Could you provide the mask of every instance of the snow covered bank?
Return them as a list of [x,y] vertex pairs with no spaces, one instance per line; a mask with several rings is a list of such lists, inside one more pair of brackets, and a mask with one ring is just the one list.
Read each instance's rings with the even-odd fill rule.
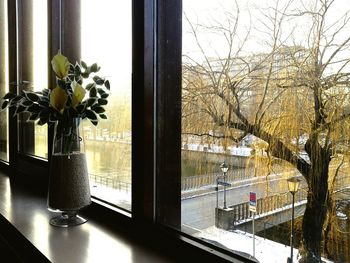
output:
[[[224,246],[230,249],[247,253],[251,255],[253,254],[253,244],[252,235],[239,230],[233,232],[227,231],[214,227],[210,227],[200,232],[193,235],[197,237],[212,240],[220,243]],[[256,236],[255,243],[255,258],[259,260],[260,263],[280,263],[287,262],[287,259],[290,255],[290,246],[286,246],[282,244],[266,239]],[[294,262],[296,263],[299,257],[297,249],[294,249]],[[333,262],[323,259],[324,262],[329,263]]]

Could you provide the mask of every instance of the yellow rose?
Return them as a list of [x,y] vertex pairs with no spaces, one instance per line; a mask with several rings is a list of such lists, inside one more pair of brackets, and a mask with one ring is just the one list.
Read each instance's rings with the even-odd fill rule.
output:
[[86,91],[80,84],[75,81],[74,80],[71,84],[71,87],[73,91],[72,98],[72,107],[74,107],[74,108],[84,99],[86,92]]
[[57,87],[53,89],[50,94],[50,105],[59,112],[62,113],[63,113],[65,107],[68,99],[68,96],[65,90],[64,90],[58,86],[55,86]]
[[51,61],[52,67],[54,71],[58,78],[62,79],[66,77],[68,74],[70,64],[69,63],[68,59],[59,52],[53,57],[53,58]]

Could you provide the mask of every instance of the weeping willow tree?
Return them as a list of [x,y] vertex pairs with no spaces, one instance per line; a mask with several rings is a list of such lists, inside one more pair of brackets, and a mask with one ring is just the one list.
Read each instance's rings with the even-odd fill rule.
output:
[[[334,214],[334,188],[336,173],[331,172],[331,162],[349,154],[350,96],[349,11],[342,12],[350,5],[340,0],[321,0],[309,1],[307,5],[297,1],[278,1],[271,7],[260,9],[260,18],[256,20],[256,26],[264,36],[264,46],[266,51],[248,55],[245,49],[252,37],[252,27],[245,26],[245,31],[240,28],[241,18],[241,11],[236,1],[233,11],[223,13],[224,22],[214,19],[206,24],[194,23],[185,15],[188,27],[201,58],[201,61],[185,53],[183,60],[182,131],[184,136],[188,135],[227,140],[237,143],[248,134],[252,135],[266,142],[266,154],[285,161],[295,168],[305,179],[308,189],[307,202],[302,225],[302,262],[320,262],[322,237],[332,232],[326,225],[332,224],[332,214]],[[223,40],[227,47],[225,55],[218,51],[209,55],[208,46],[200,35],[204,32],[210,32]],[[342,3],[341,12],[331,10],[337,3]],[[297,34],[306,36],[302,41]]]

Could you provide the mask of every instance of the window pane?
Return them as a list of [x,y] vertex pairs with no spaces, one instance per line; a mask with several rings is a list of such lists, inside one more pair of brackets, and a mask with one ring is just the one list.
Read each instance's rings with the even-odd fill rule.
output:
[[[48,57],[48,52],[47,45],[48,47],[47,36],[47,1],[33,1],[33,18],[34,23],[33,30],[34,35],[33,42],[34,51],[33,60],[33,66],[35,70],[33,73],[33,82],[35,91],[40,91],[43,89],[48,87],[48,71],[47,67],[48,63],[47,59]],[[47,125],[41,126],[35,124],[35,143],[34,154],[41,157],[47,158],[48,145]]]
[[[1,0],[0,3],[0,99],[8,92],[8,56],[7,33],[7,1]],[[8,111],[2,111],[0,114],[0,159],[8,161],[8,124],[7,126],[8,120]]]
[[81,2],[82,10],[82,41],[82,60],[88,64],[97,63],[101,68],[98,76],[109,78],[111,85],[111,92],[106,110],[108,119],[100,121],[97,128],[88,122],[84,122],[85,149],[87,156],[93,195],[131,211],[131,1],[90,0]]
[[[295,258],[302,247],[306,249],[305,262],[313,262],[310,255],[321,256],[341,262],[349,262],[349,209],[348,194],[349,110],[350,39],[349,2],[340,0],[330,1],[215,1],[183,0],[182,148],[182,225],[184,230],[207,241],[229,249],[253,255],[252,229],[253,214],[250,210],[256,209],[255,226],[256,237],[255,256],[260,262],[284,262],[290,257],[292,204],[295,200],[293,252]],[[292,196],[286,180],[292,177],[300,179],[299,189]],[[225,160],[229,171],[223,171],[221,165]]]
[[[28,1],[21,1],[19,8],[20,23],[19,24],[18,54],[19,60],[19,91],[24,90],[29,90],[40,91],[48,86],[48,48],[47,35],[47,1],[43,0],[38,1],[30,0]],[[27,122],[28,115],[24,114],[19,117],[19,151],[23,153],[34,155],[45,158],[47,158],[47,125],[43,126],[39,126],[31,122]]]

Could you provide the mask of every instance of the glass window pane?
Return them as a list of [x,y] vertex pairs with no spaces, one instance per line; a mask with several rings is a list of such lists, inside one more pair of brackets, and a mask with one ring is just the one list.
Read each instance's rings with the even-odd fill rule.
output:
[[[47,30],[48,25],[47,10],[47,1],[43,0],[30,0],[28,1],[21,1],[19,8],[20,21],[19,26],[18,54],[19,60],[19,91],[26,90],[40,91],[48,86],[48,53]],[[22,114],[19,118],[19,151],[26,154],[36,155],[43,158],[47,158],[47,152],[48,148],[47,139],[47,125],[39,126],[31,122],[27,122],[28,114]]]
[[[261,262],[285,262],[291,255],[290,243],[294,248],[294,260],[302,247],[306,250],[304,262],[312,262],[311,256],[324,257],[341,262],[349,262],[348,244],[349,214],[348,192],[349,110],[349,83],[350,65],[349,56],[350,2],[341,0],[329,1],[225,1],[183,0],[182,147],[182,225],[184,230],[207,241],[229,249],[253,255],[252,229],[253,215],[256,208],[255,227],[255,257]],[[287,178],[299,178],[300,183],[297,192],[288,189]],[[228,171],[222,171],[222,162],[227,162]],[[295,220],[291,220],[293,210]],[[293,231],[294,240],[290,240]]]
[[[47,67],[48,63],[47,59],[48,57],[47,26],[48,28],[47,19],[47,1],[33,1],[33,22],[34,20],[33,32],[34,36],[33,41],[34,52],[33,57],[33,66],[35,70],[33,73],[33,81],[34,91],[40,91],[43,89],[48,87],[48,71]],[[35,142],[34,155],[42,157],[47,158],[48,145],[47,126],[46,124],[42,126],[35,125]]]
[[[8,92],[8,58],[7,29],[7,1],[1,0],[0,3],[0,99]],[[8,161],[8,110],[0,112],[0,159],[3,160]]]
[[84,122],[85,151],[86,151],[93,195],[131,211],[131,1],[89,0],[81,2],[82,9],[81,34],[82,52],[81,59],[89,65],[96,62],[101,68],[98,76],[109,78],[111,85],[111,92],[108,104],[105,108],[108,119],[100,121],[97,127],[88,122]]

